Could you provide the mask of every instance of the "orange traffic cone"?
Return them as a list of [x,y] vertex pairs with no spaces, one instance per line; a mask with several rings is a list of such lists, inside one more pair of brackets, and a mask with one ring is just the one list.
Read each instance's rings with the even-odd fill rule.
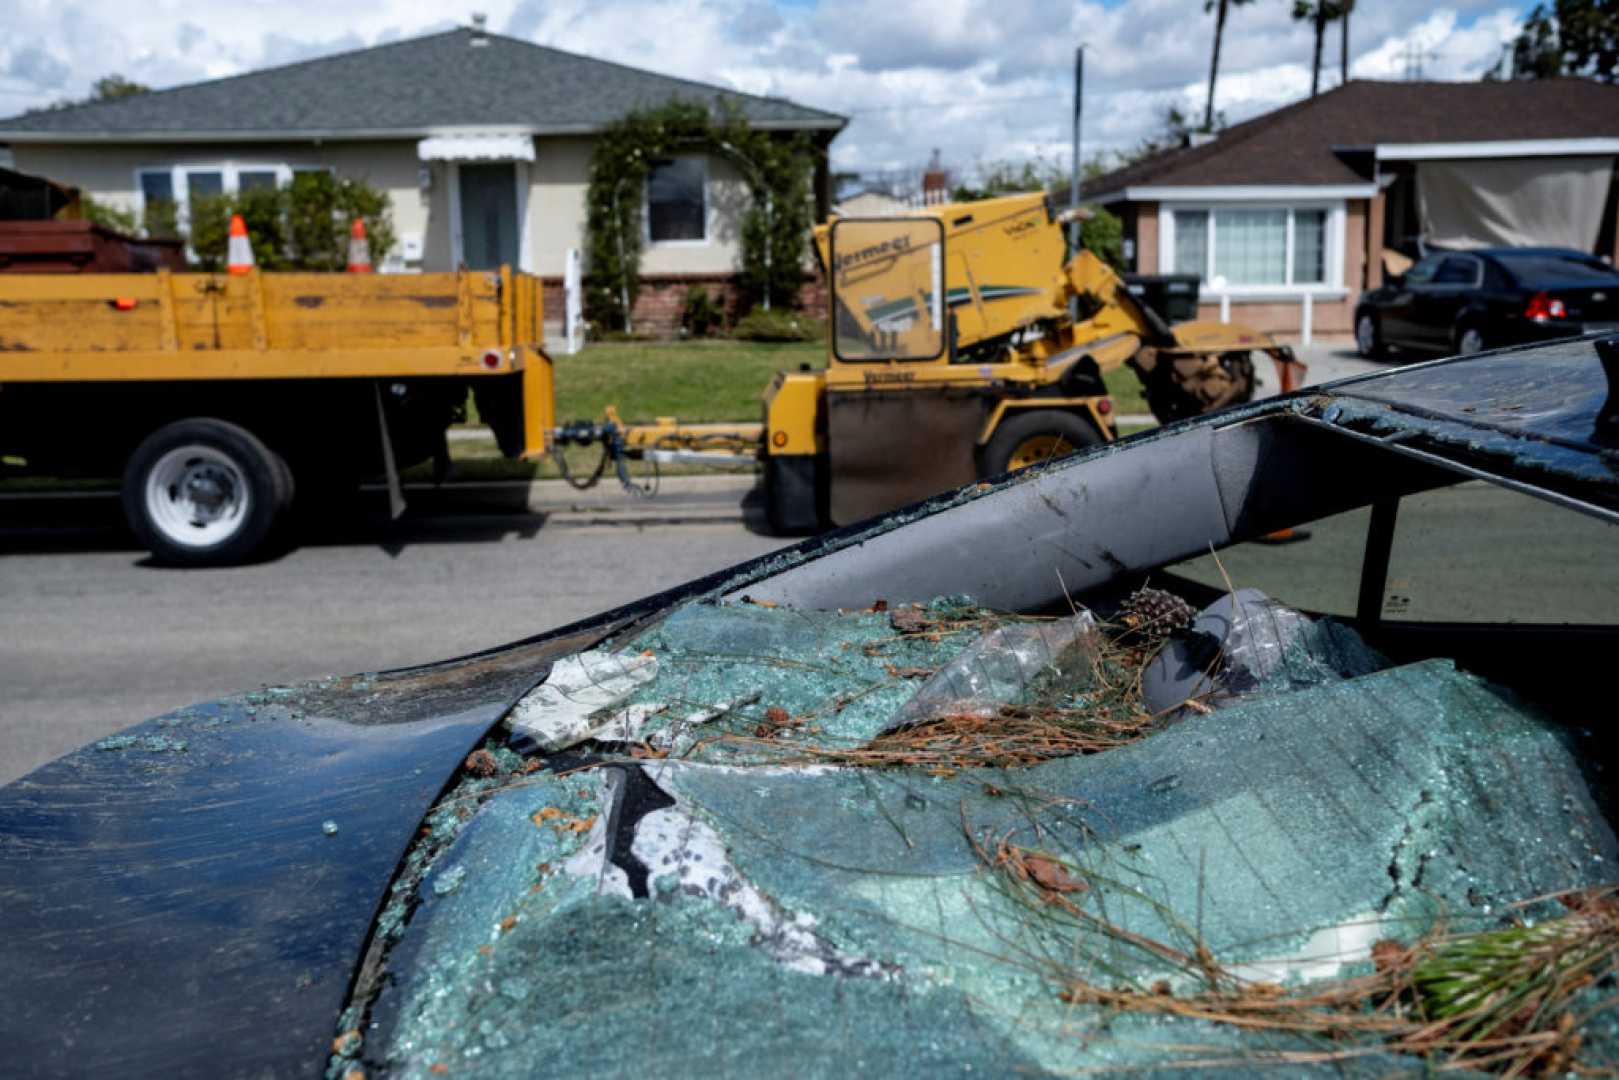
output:
[[230,274],[246,274],[252,271],[255,265],[253,253],[244,220],[240,214],[233,214],[229,223],[227,262],[227,269]]
[[347,271],[354,273],[372,273],[369,250],[363,219],[357,217],[352,224],[349,248]]

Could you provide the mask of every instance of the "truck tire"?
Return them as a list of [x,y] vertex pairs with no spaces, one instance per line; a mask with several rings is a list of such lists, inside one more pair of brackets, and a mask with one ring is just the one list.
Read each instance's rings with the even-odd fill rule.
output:
[[122,499],[127,519],[138,540],[164,563],[188,566],[228,565],[245,561],[263,546],[291,502],[291,473],[283,460],[247,429],[220,419],[196,418],[172,422],[147,437],[130,457],[122,480]]
[[1104,443],[1105,439],[1090,420],[1074,413],[1050,409],[1017,412],[1001,423],[983,450],[981,475],[988,477],[1012,471]]

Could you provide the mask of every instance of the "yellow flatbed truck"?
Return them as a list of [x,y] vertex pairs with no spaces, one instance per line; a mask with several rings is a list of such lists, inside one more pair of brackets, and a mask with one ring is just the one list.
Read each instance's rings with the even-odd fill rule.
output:
[[555,422],[552,365],[543,352],[539,279],[503,268],[499,271],[404,275],[290,273],[0,274],[0,454],[45,475],[121,473],[123,507],[137,537],[165,561],[196,565],[241,562],[269,540],[295,501],[349,490],[363,474],[388,474],[395,514],[402,508],[397,471],[422,460],[445,459],[445,429],[462,414],[469,390],[506,456],[544,454]]

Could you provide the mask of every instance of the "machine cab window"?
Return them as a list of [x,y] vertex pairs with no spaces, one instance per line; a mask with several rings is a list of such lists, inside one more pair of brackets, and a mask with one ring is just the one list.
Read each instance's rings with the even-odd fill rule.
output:
[[833,303],[833,345],[837,358],[844,361],[924,361],[937,359],[945,352],[947,315],[944,294],[944,228],[937,218],[895,218],[875,219],[840,219],[832,227],[829,249]]

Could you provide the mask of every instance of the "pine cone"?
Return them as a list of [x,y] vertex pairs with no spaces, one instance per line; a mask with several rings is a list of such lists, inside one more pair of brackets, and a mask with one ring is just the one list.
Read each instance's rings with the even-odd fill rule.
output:
[[1167,591],[1143,587],[1127,597],[1118,611],[1117,621],[1139,640],[1154,642],[1167,638],[1175,631],[1191,624],[1196,614],[1193,608],[1181,598]]

